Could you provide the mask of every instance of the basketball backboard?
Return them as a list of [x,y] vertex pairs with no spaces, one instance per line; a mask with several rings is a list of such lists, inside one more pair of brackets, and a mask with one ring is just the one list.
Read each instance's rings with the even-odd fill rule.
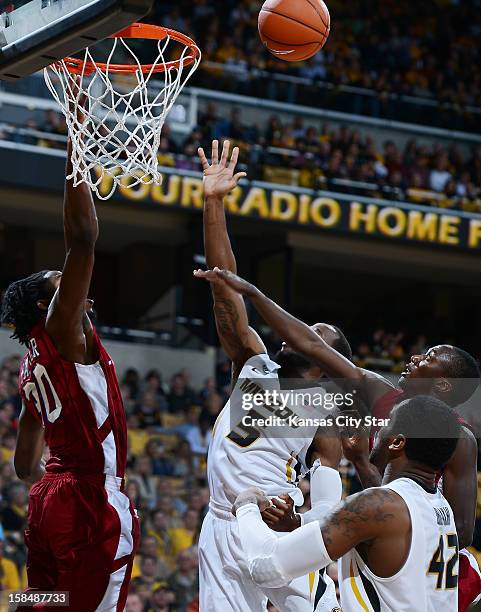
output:
[[[13,2],[0,14],[0,80],[16,80],[39,70],[55,61],[71,55],[121,30],[147,15],[152,8],[154,0],[34,0]],[[0,6],[6,6],[3,1]]]

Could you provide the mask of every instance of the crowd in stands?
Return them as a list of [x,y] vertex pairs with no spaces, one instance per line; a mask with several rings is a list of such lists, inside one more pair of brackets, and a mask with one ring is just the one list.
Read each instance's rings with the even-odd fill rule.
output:
[[354,359],[357,365],[364,368],[390,372],[399,374],[404,370],[406,362],[413,355],[420,355],[424,353],[430,345],[426,336],[421,335],[410,338],[402,331],[389,331],[383,328],[378,328],[369,336],[360,340],[354,348]]
[[[159,3],[152,18],[158,23],[187,33],[195,38],[203,52],[203,63],[196,78],[198,83],[231,89],[240,93],[258,95],[263,90],[269,97],[282,99],[282,92],[274,81],[264,78],[255,80],[255,72],[264,70],[303,77],[312,82],[330,83],[335,87],[347,85],[374,92],[376,96],[357,111],[377,115],[388,113],[389,100],[397,96],[415,96],[437,101],[439,107],[426,106],[423,118],[448,122],[453,127],[468,128],[481,123],[481,115],[470,107],[481,107],[481,74],[478,69],[481,51],[478,42],[480,27],[478,4],[473,1],[427,0],[421,3],[371,0],[349,3],[333,0],[328,3],[331,16],[331,35],[323,51],[307,62],[283,62],[269,54],[262,46],[257,33],[257,16],[261,3],[251,0],[182,0],[174,7]],[[222,70],[210,66],[208,62],[223,64],[227,71],[224,80]],[[359,104],[355,90],[350,90],[351,104]],[[320,103],[327,102],[318,87],[316,94]],[[304,98],[312,100],[313,91],[307,88]],[[423,109],[417,106],[410,109],[411,117],[414,109],[422,113]],[[303,101],[298,97],[289,101]]]
[[[391,139],[379,145],[372,136],[345,124],[330,124],[312,120],[305,121],[302,116],[296,116],[290,122],[284,121],[277,115],[272,115],[265,125],[254,125],[244,122],[241,110],[234,107],[228,117],[222,117],[214,103],[210,103],[199,118],[199,125],[183,141],[173,137],[168,123],[163,129],[158,158],[161,165],[186,170],[201,171],[196,150],[200,145],[209,151],[212,138],[228,138],[241,148],[241,162],[247,171],[249,178],[316,189],[324,189],[385,199],[432,205],[445,208],[459,208],[471,212],[481,212],[481,147],[435,142],[425,143],[412,138],[403,146]],[[2,135],[22,143],[59,148],[65,148],[64,140],[49,140],[48,134],[65,137],[68,132],[62,115],[49,110],[42,124],[29,119],[26,126],[30,131]]]
[[198,145],[208,149],[212,138],[229,138],[241,148],[241,159],[246,165],[249,178],[294,185],[315,189],[329,189],[380,198],[430,204],[447,208],[460,208],[470,211],[481,211],[481,147],[464,148],[454,143],[448,146],[437,143],[426,144],[410,139],[403,148],[390,139],[379,146],[372,137],[363,135],[359,129],[323,123],[306,122],[300,115],[288,123],[273,115],[265,126],[244,124],[240,109],[233,109],[229,118],[220,117],[215,104],[210,104],[199,120],[199,125],[179,147],[173,139],[168,126],[164,127],[159,156],[160,164],[191,170],[199,170],[196,152]]
[[[155,368],[142,377],[133,367],[122,374],[120,384],[128,422],[128,457],[126,493],[135,505],[141,518],[141,542],[134,566],[126,612],[198,612],[198,567],[197,544],[202,521],[207,511],[209,496],[206,479],[206,455],[214,423],[229,393],[230,379],[230,363],[222,362],[217,367],[216,376],[206,380],[202,389],[193,389],[188,369],[181,370],[166,382]],[[26,586],[26,551],[22,541],[27,518],[27,487],[16,478],[13,466],[17,422],[21,407],[17,384],[20,356],[11,356],[0,364],[0,590],[19,590]],[[355,352],[358,363],[371,367],[398,368],[407,351],[421,352],[425,347],[426,339],[419,336],[414,346],[406,347],[402,333],[393,334],[377,329],[369,342],[360,343]],[[360,490],[352,466],[344,462],[341,469],[346,494]],[[300,485],[305,495],[306,504],[302,511],[309,508],[309,483],[304,479]],[[328,571],[335,577],[335,566]]]

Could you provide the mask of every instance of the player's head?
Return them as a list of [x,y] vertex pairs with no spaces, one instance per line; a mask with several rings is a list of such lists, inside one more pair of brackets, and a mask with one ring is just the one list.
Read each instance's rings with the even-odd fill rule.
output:
[[1,319],[3,324],[10,326],[14,331],[12,337],[19,340],[23,344],[27,344],[32,329],[46,314],[50,302],[60,281],[61,273],[44,270],[27,277],[11,283],[7,289],[3,298]]
[[[5,293],[2,304],[1,322],[14,330],[12,337],[16,339],[22,344],[27,345],[32,330],[38,322],[46,317],[49,306],[59,286],[62,272],[43,270],[10,284]],[[93,302],[87,299],[86,311],[91,310]]]
[[416,466],[425,471],[438,472],[442,470],[448,462],[455,450],[461,431],[458,417],[452,408],[442,401],[434,397],[426,395],[418,395],[401,402],[392,410],[389,424],[380,430],[371,454],[371,460],[382,472],[389,463],[394,474],[404,471],[408,465],[412,467]]
[[[280,375],[284,377],[295,377],[299,376],[313,378],[318,378],[323,375],[319,368],[315,366],[308,360],[292,349],[284,342],[280,349],[274,357],[274,360],[281,366]],[[326,343],[348,359],[352,361],[352,350],[343,332],[336,326],[323,323],[317,323],[311,326],[311,327]]]
[[457,406],[468,400],[474,392],[479,383],[480,371],[476,360],[467,352],[457,347],[450,345],[439,345],[431,348],[421,355],[413,355],[404,370],[399,381],[399,385],[408,396],[413,396],[417,394],[427,394],[436,396],[452,407]]

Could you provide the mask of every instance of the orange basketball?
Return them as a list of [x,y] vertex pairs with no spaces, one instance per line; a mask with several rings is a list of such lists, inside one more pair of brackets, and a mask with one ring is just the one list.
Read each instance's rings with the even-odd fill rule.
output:
[[307,59],[316,54],[324,45],[329,35],[330,29],[330,16],[326,4],[321,0],[265,0],[259,15],[258,26],[260,37],[265,46],[275,57],[287,61],[299,61]]

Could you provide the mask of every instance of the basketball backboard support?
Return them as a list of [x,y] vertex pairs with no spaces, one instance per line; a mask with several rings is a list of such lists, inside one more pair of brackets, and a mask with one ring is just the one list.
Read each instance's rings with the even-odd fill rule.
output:
[[0,79],[13,81],[33,73],[60,59],[69,56],[118,32],[147,15],[152,8],[154,0],[31,0],[22,6],[0,15]]

